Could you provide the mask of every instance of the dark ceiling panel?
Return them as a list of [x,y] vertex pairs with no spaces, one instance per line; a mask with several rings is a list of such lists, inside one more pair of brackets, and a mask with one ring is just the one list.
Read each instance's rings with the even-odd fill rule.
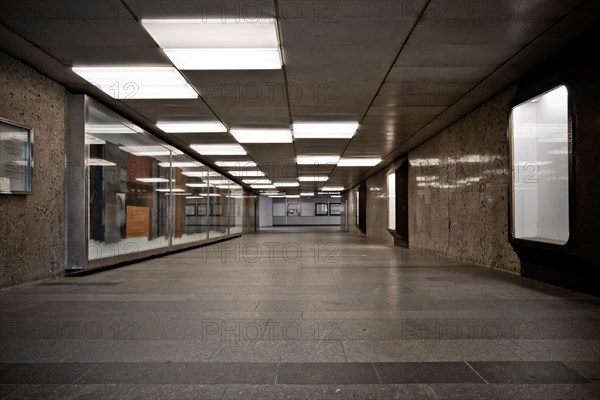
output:
[[215,121],[216,118],[213,113],[201,99],[177,99],[161,100],[150,99],[146,100],[124,100],[122,101],[143,115],[150,121],[154,123],[166,121]]
[[126,2],[135,14],[140,18],[156,18],[225,19],[229,20],[233,19],[252,20],[259,18],[274,18],[275,16],[273,0],[224,0],[210,1],[188,0],[126,0]]

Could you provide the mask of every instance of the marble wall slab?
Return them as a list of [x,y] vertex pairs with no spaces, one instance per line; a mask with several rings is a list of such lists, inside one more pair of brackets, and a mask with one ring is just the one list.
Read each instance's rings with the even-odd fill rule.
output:
[[410,247],[449,257],[454,259],[515,273],[520,271],[519,260],[508,241],[508,193],[510,182],[510,171],[507,136],[508,122],[506,108],[517,88],[512,88],[439,133],[409,154],[409,225]]

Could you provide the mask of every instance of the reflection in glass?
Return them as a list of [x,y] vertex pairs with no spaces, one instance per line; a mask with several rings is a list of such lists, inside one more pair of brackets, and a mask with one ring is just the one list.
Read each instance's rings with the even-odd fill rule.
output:
[[569,237],[569,151],[570,147],[569,134],[568,91],[564,85],[545,94],[513,108],[511,121],[512,143],[512,151],[514,167],[513,198],[513,234],[515,238],[558,244],[565,244]]
[[396,173],[391,173],[387,175],[387,181],[388,203],[388,229],[395,230],[396,228]]

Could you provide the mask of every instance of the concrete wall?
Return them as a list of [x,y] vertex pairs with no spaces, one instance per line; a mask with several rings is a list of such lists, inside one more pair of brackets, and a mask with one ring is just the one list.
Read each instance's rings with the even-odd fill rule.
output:
[[366,235],[369,240],[390,244],[394,244],[394,239],[387,229],[388,221],[388,201],[387,178],[387,174],[390,168],[386,168],[377,174],[367,180],[366,221]]
[[516,89],[510,89],[441,132],[409,154],[409,227],[410,247],[431,252],[467,262],[515,273],[520,272],[520,263],[508,240],[508,192],[510,181],[510,170],[507,139],[508,119],[506,115],[506,108]]
[[252,233],[256,232],[257,228],[257,222],[258,218],[257,214],[258,208],[258,198],[250,193],[246,192],[244,198],[244,205],[243,203],[244,211],[244,219],[242,233]]
[[64,274],[64,143],[66,100],[66,90],[61,86],[0,51],[0,117],[33,127],[34,131],[34,150],[33,195],[0,195],[0,288],[10,287],[32,281],[53,278]]

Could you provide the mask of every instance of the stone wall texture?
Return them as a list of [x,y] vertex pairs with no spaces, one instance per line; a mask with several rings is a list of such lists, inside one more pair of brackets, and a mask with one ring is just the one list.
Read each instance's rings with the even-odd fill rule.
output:
[[510,170],[507,138],[508,120],[505,109],[515,92],[515,87],[505,92],[441,132],[409,154],[409,235],[411,248],[427,251],[454,259],[515,273],[520,272],[520,263],[508,240],[508,191],[510,183]]
[[64,148],[66,101],[66,92],[63,87],[4,53],[0,52],[0,117],[34,128],[34,150],[33,195],[0,195],[0,289],[35,281],[57,277],[64,274]]

